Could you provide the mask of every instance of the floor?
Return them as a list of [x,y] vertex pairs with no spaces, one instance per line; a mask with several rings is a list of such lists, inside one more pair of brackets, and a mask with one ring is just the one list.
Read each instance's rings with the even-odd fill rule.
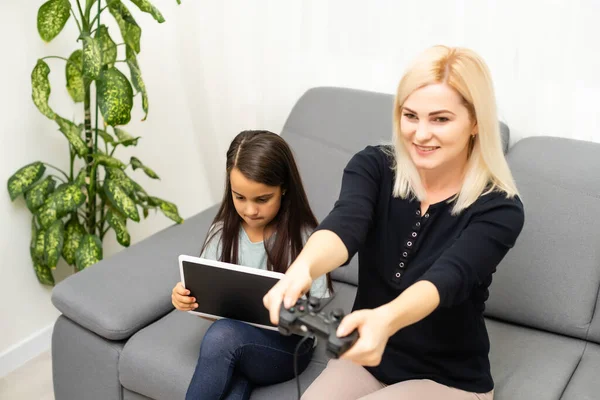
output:
[[52,381],[51,364],[51,356],[49,351],[48,351],[31,360],[15,371],[0,379],[0,399],[21,400],[54,400]]

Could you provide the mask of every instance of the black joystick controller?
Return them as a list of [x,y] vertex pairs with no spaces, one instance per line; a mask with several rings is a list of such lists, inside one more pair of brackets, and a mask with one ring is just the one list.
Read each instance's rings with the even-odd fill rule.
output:
[[345,337],[337,337],[336,331],[341,321],[345,315],[343,310],[339,309],[335,309],[328,313],[322,312],[320,298],[311,297],[307,300],[303,299],[299,299],[295,305],[286,310],[282,302],[280,309],[278,331],[282,334],[288,336],[292,334],[296,334],[303,335],[308,332],[313,333],[327,340],[326,350],[328,355],[333,358],[338,358],[351,347],[352,347],[359,337],[357,329]]

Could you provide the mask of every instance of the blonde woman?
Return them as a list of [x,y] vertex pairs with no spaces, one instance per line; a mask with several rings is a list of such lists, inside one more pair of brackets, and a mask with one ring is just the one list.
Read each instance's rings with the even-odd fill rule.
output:
[[484,306],[496,267],[515,243],[524,223],[524,211],[511,173],[503,155],[493,87],[487,66],[477,54],[467,49],[436,46],[425,51],[408,70],[399,83],[393,113],[395,130],[393,146],[370,146],[355,155],[344,170],[340,196],[333,209],[312,235],[286,275],[263,299],[273,323],[277,323],[280,304],[290,308],[302,293],[307,291],[314,279],[346,263],[358,251],[359,263],[359,282],[353,312],[344,318],[337,333],[342,337],[357,329],[361,338],[338,360],[332,360],[304,395],[303,399],[443,399],[447,400],[492,399],[494,386],[488,356],[490,345],[483,317]]

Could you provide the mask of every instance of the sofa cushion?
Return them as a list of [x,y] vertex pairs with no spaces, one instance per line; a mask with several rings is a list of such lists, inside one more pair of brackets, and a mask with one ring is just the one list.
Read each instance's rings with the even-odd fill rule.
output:
[[600,281],[600,175],[591,171],[600,171],[600,144],[559,138],[543,137],[532,137],[519,141],[508,154],[509,163],[522,197],[525,211],[525,226],[515,246],[507,255],[494,276],[487,308],[487,315],[529,326],[581,338],[586,338],[596,303]]
[[62,313],[82,326],[103,337],[113,340],[126,339],[143,327],[172,310],[170,294],[174,285],[180,280],[178,262],[179,254],[199,255],[204,238],[217,209],[213,207],[187,220],[182,225],[174,225],[138,243],[125,251],[120,252],[72,276],[58,284],[52,292],[52,302]]
[[537,330],[487,319],[486,324],[489,333],[491,345],[490,358],[492,375],[495,382],[495,400],[559,399],[571,376],[576,367],[585,346],[584,341],[553,334]]
[[564,400],[595,400],[600,398],[600,379],[598,379],[598,371],[600,371],[600,346],[588,343],[581,359],[561,399]]
[[[391,142],[393,132],[392,119],[394,95],[352,89],[328,87],[319,87],[308,90],[295,104],[282,130],[282,135],[290,145],[294,151],[311,206],[318,219],[322,220],[332,208],[339,195],[343,170],[352,155],[370,145]],[[332,275],[336,280],[357,285],[358,280],[357,263],[355,256],[348,266],[334,270]],[[509,140],[509,128],[501,122],[500,126],[505,153],[508,148]]]

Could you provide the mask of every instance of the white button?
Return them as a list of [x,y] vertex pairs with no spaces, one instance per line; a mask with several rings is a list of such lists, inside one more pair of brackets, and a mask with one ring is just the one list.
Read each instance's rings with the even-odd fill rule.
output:
[[425,218],[428,218],[429,216],[429,215],[427,212],[425,215]]
[[399,265],[402,269],[403,268],[405,264],[403,263],[405,262],[400,262]]
[[395,274],[396,278],[400,278],[401,274],[402,273],[398,272]]
[[417,222],[416,225],[418,227],[420,227],[421,224],[419,223],[421,222]]
[[416,212],[416,215],[420,215],[420,211],[418,209]]
[[417,236],[417,233],[415,232],[413,232],[412,235],[413,238]]
[[404,252],[402,253],[404,257],[407,257],[407,252]]
[[407,244],[407,246],[411,247],[412,246],[412,242],[410,241],[408,241]]

